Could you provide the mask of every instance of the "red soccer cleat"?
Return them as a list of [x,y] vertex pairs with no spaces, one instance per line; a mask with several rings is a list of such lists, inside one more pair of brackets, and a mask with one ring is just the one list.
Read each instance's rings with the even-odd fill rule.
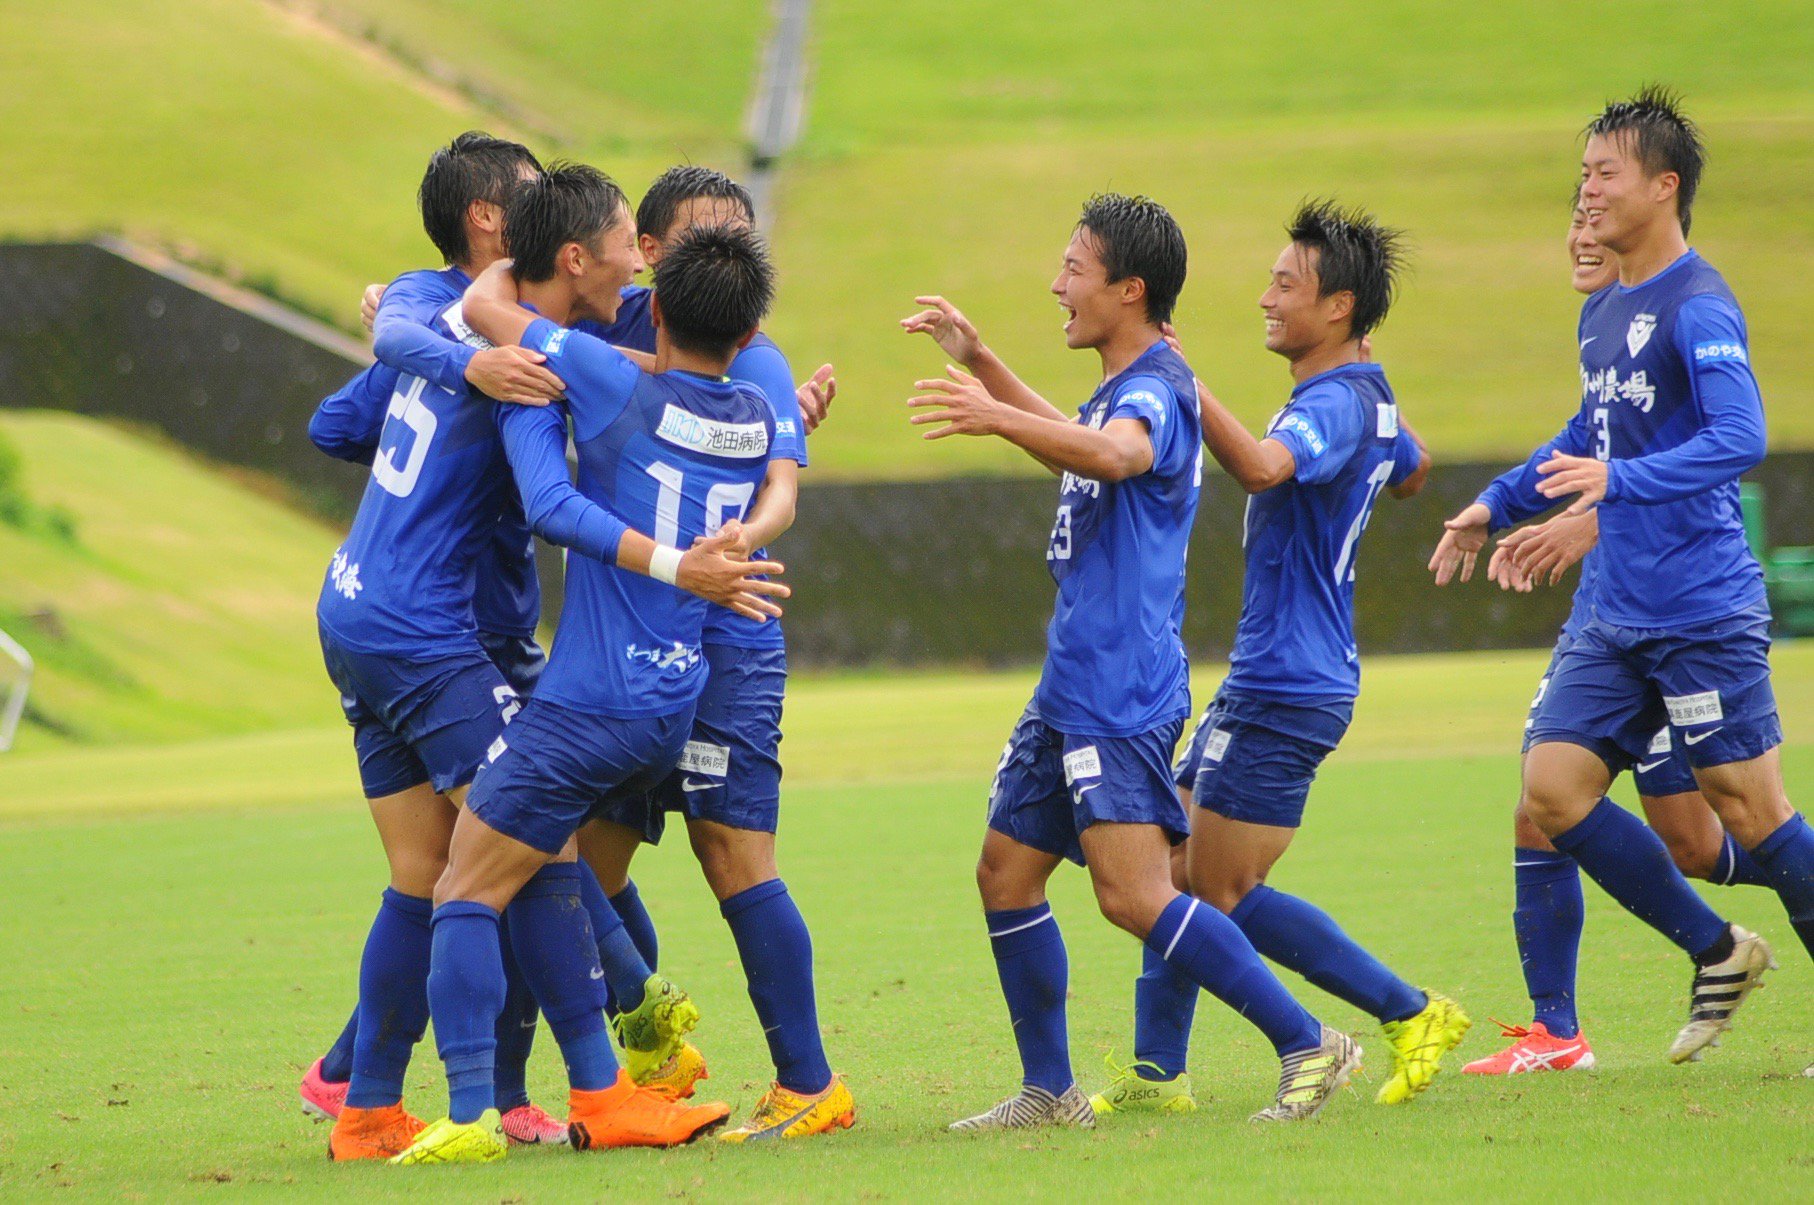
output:
[[337,1083],[325,1080],[321,1074],[323,1060],[317,1059],[310,1067],[301,1082],[299,1089],[303,1112],[319,1121],[332,1121],[337,1120],[344,1106],[349,1085],[346,1081]]
[[1596,1059],[1583,1033],[1565,1039],[1553,1036],[1542,1022],[1535,1022],[1529,1027],[1508,1025],[1495,1021],[1501,1027],[1504,1037],[1517,1039],[1512,1045],[1491,1056],[1468,1063],[1463,1069],[1463,1074],[1484,1075],[1507,1075],[1543,1071],[1589,1070],[1595,1066]]
[[539,1106],[532,1103],[513,1108],[501,1116],[501,1127],[509,1143],[513,1145],[566,1145],[569,1141],[569,1133],[567,1124],[552,1117]]

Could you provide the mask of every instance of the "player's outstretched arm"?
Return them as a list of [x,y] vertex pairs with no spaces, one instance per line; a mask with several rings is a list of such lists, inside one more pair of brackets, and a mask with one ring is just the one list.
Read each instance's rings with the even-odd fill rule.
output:
[[319,451],[337,459],[368,465],[373,461],[387,412],[393,375],[383,367],[371,366],[361,371],[339,390],[322,401],[309,421],[308,435]]
[[1445,586],[1458,575],[1464,583],[1471,579],[1478,554],[1484,547],[1488,538],[1492,512],[1478,500],[1444,523],[1444,533],[1428,565],[1437,586]]
[[919,380],[914,386],[926,392],[909,400],[908,406],[923,411],[909,418],[914,425],[933,425],[922,437],[931,441],[956,434],[996,435],[1019,447],[1052,470],[1110,483],[1135,477],[1153,467],[1154,442],[1145,422],[1134,418],[1114,418],[1098,430],[1063,418],[1039,416],[1006,404],[993,397],[976,377],[950,366],[945,379]]
[[1200,380],[1195,380],[1205,445],[1219,465],[1249,494],[1259,493],[1291,479],[1297,469],[1292,451],[1277,439],[1256,439],[1224,405],[1220,403]]
[[916,303],[927,308],[902,320],[901,325],[907,333],[926,333],[950,356],[978,379],[989,393],[1003,403],[1035,415],[1067,421],[1068,417],[1019,379],[982,341],[975,328],[966,317],[941,295],[924,295],[915,298]]

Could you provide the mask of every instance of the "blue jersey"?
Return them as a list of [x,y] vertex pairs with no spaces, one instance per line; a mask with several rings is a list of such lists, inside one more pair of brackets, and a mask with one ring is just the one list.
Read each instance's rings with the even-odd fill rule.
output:
[[1403,481],[1417,469],[1421,453],[1408,431],[1400,427],[1395,399],[1379,364],[1343,364],[1297,384],[1286,407],[1273,418],[1266,435],[1290,449],[1295,463],[1293,478],[1248,498],[1243,534],[1245,566],[1242,609],[1225,684],[1226,691],[1265,695],[1300,704],[1353,700],[1359,693],[1359,662],[1353,631],[1353,600],[1359,544],[1381,489]]
[[[591,334],[563,329],[544,319],[530,325],[521,343],[547,356],[548,366],[567,383],[567,402],[546,408],[498,406],[498,421],[534,530],[589,554],[569,558],[564,605],[547,668],[535,697],[584,711],[625,718],[668,715],[693,705],[705,685],[700,633],[709,603],[674,587],[615,566],[616,537],[574,540],[570,536],[604,515],[651,535],[657,542],[684,549],[731,518],[741,519],[766,473],[776,425],[766,400],[748,384],[681,371],[647,374]],[[568,481],[562,453],[569,418],[579,461],[578,490]]]
[[[1636,286],[1610,285],[1585,301],[1578,330],[1582,392],[1581,409],[1548,447],[1609,462],[1607,495],[1598,509],[1600,570],[1592,599],[1596,616],[1617,626],[1672,629],[1717,620],[1766,604],[1762,571],[1745,538],[1737,483],[1740,475],[1763,459],[1766,447],[1763,407],[1750,365],[1746,325],[1735,299],[1718,272],[1691,250],[1654,277]],[[1553,504],[1534,492],[1532,462],[1496,480],[1481,497],[1499,519]]]
[[[771,458],[792,460],[804,468],[807,463],[805,430],[789,362],[776,344],[760,332],[733,359],[727,371],[728,377],[758,386],[773,410],[777,434]],[[653,354],[657,340],[650,310],[651,289],[633,284],[622,290],[619,314],[609,326],[583,322],[576,328],[597,334],[611,344]],[[756,622],[724,607],[711,607],[705,625],[705,643],[747,648],[783,648],[784,636],[779,621]],[[767,557],[766,548],[753,553],[757,560]]]
[[1150,731],[1189,713],[1188,665],[1181,638],[1186,556],[1201,483],[1201,426],[1193,375],[1181,355],[1157,341],[1125,370],[1100,384],[1080,411],[1078,421],[1097,430],[1113,419],[1136,419],[1148,426],[1155,458],[1146,473],[1112,484],[1065,473],[1046,559],[1059,591],[1047,634],[1048,652],[1033,702],[1042,721],[1067,734],[1123,737]]
[[[514,492],[490,401],[466,388],[454,392],[380,364],[363,373],[363,388],[389,397],[370,478],[350,532],[331,562],[318,603],[319,622],[349,649],[392,656],[440,655],[478,646],[472,602],[477,564],[491,546],[500,517],[513,506]],[[443,314],[435,323],[446,336],[456,330],[457,316]]]
[[[424,270],[405,273],[387,286],[374,321],[374,354],[381,363],[455,393],[466,390],[465,371],[475,353],[488,344],[462,328],[453,339],[444,336],[435,324],[436,316],[460,299],[471,280],[462,269],[451,267],[437,271]],[[490,634],[533,637],[540,619],[541,597],[532,541],[526,522],[514,500],[495,528],[492,546],[481,562],[475,580],[473,607],[478,628]],[[383,418],[383,403],[379,403],[371,429],[374,435]],[[372,453],[368,450],[362,458],[369,464]]]

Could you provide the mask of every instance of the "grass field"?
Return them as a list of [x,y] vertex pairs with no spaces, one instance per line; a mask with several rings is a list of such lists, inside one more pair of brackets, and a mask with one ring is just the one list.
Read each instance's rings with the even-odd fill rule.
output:
[[[940,358],[894,327],[917,292],[942,289],[964,305],[1013,364],[1057,401],[1078,402],[1093,382],[1094,358],[1065,353],[1046,285],[1082,197],[1103,187],[1152,193],[1177,211],[1194,253],[1179,316],[1195,368],[1251,423],[1277,409],[1288,378],[1261,346],[1255,303],[1291,205],[1314,192],[1366,203],[1412,233],[1416,270],[1378,343],[1405,407],[1441,459],[1520,453],[1558,427],[1577,391],[1565,342],[1575,311],[1559,253],[1579,127],[1606,96],[1658,78],[1683,87],[1713,146],[1694,236],[1745,301],[1777,446],[1814,445],[1814,379],[1799,332],[1801,265],[1814,247],[1805,201],[1814,186],[1814,99],[1804,79],[1814,48],[1814,10],[1790,0],[1671,6],[1666,20],[1633,0],[1582,9],[1556,0],[1461,10],[1423,0],[1340,0],[1308,15],[1268,6],[1182,6],[1132,0],[1107,18],[1091,6],[943,2],[902,12],[873,0],[829,0],[817,5],[806,142],[784,166],[775,239],[783,289],[771,327],[802,370],[835,360],[846,398],[813,447],[816,474],[868,478],[1035,470],[995,441],[914,442],[897,405]],[[0,63],[12,85],[0,99],[0,236],[39,237],[114,228],[236,271],[349,324],[359,286],[431,259],[410,202],[427,151],[468,125],[513,126],[460,91],[426,80],[410,64],[434,60],[533,119],[535,148],[594,158],[636,191],[661,167],[684,157],[736,170],[765,5],[718,0],[690,6],[684,24],[646,5],[593,3],[541,22],[471,0],[332,0],[327,22],[296,15],[310,6],[257,0],[171,0],[156,10],[116,0],[0,10]],[[374,31],[384,54],[337,28]]]
[[[1270,1093],[1275,1065],[1259,1036],[1211,1002],[1200,1008],[1192,1060],[1203,1111],[1183,1119],[1108,1125],[1096,1132],[955,1140],[940,1127],[1011,1088],[1016,1067],[970,880],[989,768],[1032,679],[1018,675],[805,679],[789,702],[784,869],[814,928],[826,1040],[859,1098],[858,1128],[833,1139],[777,1149],[614,1153],[518,1152],[498,1167],[430,1171],[332,1166],[322,1156],[325,1133],[295,1111],[294,1081],[341,1020],[382,865],[355,791],[343,731],[309,729],[259,747],[222,741],[104,754],[52,749],[0,762],[0,871],[14,922],[0,928],[9,991],[0,1006],[0,1196],[133,1199],[286,1191],[340,1199],[523,1200],[794,1197],[831,1191],[852,1198],[1148,1197],[1177,1185],[1205,1185],[1221,1196],[1333,1199],[1402,1194],[1444,1199],[1703,1199],[1710,1175],[1747,1200],[1806,1200],[1814,1187],[1806,1137],[1814,1084],[1798,1075],[1814,1054],[1814,976],[1768,892],[1714,891],[1716,904],[1777,942],[1784,966],[1719,1052],[1690,1069],[1662,1063],[1687,985],[1681,959],[1590,889],[1582,984],[1585,1023],[1603,1062],[1595,1074],[1486,1083],[1449,1075],[1412,1107],[1376,1108],[1364,1082],[1311,1127],[1257,1131],[1242,1119]],[[1353,734],[1319,780],[1305,834],[1275,881],[1318,900],[1411,978],[1456,993],[1479,1022],[1461,1055],[1492,1048],[1486,1016],[1526,1016],[1509,926],[1508,813],[1515,786],[1513,742],[1540,656],[1507,654],[1375,660]],[[663,932],[663,966],[703,1002],[712,1094],[746,1110],[764,1085],[765,1059],[728,936],[682,845],[648,852],[637,873]],[[1095,916],[1079,871],[1054,883],[1072,961],[1071,1039],[1080,1078],[1095,1085],[1104,1051],[1127,1051],[1135,945]],[[1776,662],[1788,730],[1799,737],[1814,719],[1814,647],[1784,645]],[[442,1105],[438,1066],[426,1046],[410,1081],[416,1107],[431,1114]],[[532,1087],[549,1103],[561,1099],[559,1062],[545,1033],[532,1064]],[[1328,1021],[1376,1039],[1364,1017],[1306,987],[1302,998]],[[1814,784],[1814,747],[1796,742],[1786,754],[1793,793]]]

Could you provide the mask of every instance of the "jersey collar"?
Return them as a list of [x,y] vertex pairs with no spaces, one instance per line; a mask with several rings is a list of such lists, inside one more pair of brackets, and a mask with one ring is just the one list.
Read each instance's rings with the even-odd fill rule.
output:
[[1612,286],[1617,296],[1624,296],[1648,288],[1674,273],[1692,261],[1699,259],[1698,252],[1691,247],[1663,269],[1646,280],[1629,287],[1616,282]]

